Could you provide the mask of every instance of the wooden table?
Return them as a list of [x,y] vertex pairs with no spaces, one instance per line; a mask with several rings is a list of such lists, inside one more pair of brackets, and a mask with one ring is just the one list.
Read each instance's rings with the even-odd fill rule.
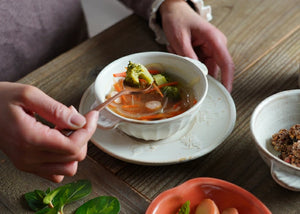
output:
[[[229,0],[225,1],[207,0],[206,3],[212,5],[214,18],[212,22],[227,36],[229,50],[234,60],[236,68],[232,96],[235,102],[237,113],[236,125],[232,133],[218,148],[206,155],[191,161],[173,165],[163,166],[146,166],[127,163],[107,155],[91,143],[89,143],[88,157],[79,164],[78,173],[73,177],[64,179],[63,183],[84,179],[88,179],[92,182],[93,192],[87,199],[102,195],[114,195],[120,200],[122,206],[121,213],[144,213],[148,205],[158,194],[183,182],[196,177],[212,177],[226,180],[242,187],[249,191],[257,197],[275,214],[300,213],[300,193],[289,191],[276,184],[270,174],[269,167],[264,163],[254,146],[249,127],[250,117],[255,107],[265,98],[280,91],[297,88],[297,76],[299,72],[300,40],[299,22],[300,18],[300,0],[251,0]],[[165,51],[164,47],[155,43],[153,34],[149,29],[146,21],[136,16],[132,15],[114,26],[62,55],[23,78],[19,82],[36,86],[67,106],[72,105],[77,107],[84,92],[94,81],[98,73],[97,68],[102,68],[112,61],[120,57],[131,53],[156,50]],[[49,187],[55,187],[62,184],[55,184],[32,175],[17,170],[3,153],[0,153],[0,213],[30,213],[22,200],[22,194],[35,189],[45,190]],[[78,202],[69,206],[67,210],[73,210],[83,202]]]

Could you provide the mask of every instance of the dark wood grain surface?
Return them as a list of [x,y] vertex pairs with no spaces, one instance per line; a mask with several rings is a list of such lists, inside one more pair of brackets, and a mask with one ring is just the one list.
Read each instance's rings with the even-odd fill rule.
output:
[[[144,213],[149,203],[161,192],[192,178],[199,177],[212,177],[226,180],[242,187],[249,191],[261,200],[274,214],[290,213],[295,214],[300,212],[300,193],[287,190],[275,183],[271,176],[269,167],[264,163],[254,146],[249,127],[251,114],[256,106],[265,98],[275,93],[285,90],[298,88],[297,81],[299,71],[300,41],[300,0],[266,0],[262,1],[230,0],[225,1],[207,0],[206,3],[212,5],[214,18],[212,23],[224,32],[228,39],[228,47],[235,63],[236,69],[232,96],[236,106],[237,114],[235,128],[228,138],[218,147],[207,155],[188,162],[163,166],[145,166],[128,163],[114,158],[103,152],[90,142],[88,153],[88,158],[79,164],[78,173],[73,177],[64,179],[63,184],[83,178],[90,179],[93,185],[93,192],[89,198],[99,195],[112,195],[118,197],[122,205],[121,213]],[[19,82],[37,86],[49,95],[68,106],[73,105],[77,108],[84,92],[94,81],[100,70],[110,62],[120,57],[131,53],[156,50],[165,51],[164,47],[155,43],[153,34],[149,29],[146,21],[137,16],[132,15],[109,29],[67,52],[23,78]],[[21,197],[24,193],[36,189],[45,189],[59,185],[17,170],[2,152],[0,154],[0,213],[30,213]],[[74,210],[82,201],[69,206],[70,211]]]

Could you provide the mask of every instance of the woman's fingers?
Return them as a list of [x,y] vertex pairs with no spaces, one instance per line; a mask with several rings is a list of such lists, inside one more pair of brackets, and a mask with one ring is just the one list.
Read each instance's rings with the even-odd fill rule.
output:
[[[160,6],[160,11],[162,19],[162,24],[165,35],[169,44],[167,48],[171,52],[182,56],[186,56],[195,59],[200,59],[208,68],[209,74],[214,77],[218,77],[218,71],[221,71],[222,82],[229,92],[231,92],[233,80],[234,66],[232,59],[227,48],[227,40],[223,33],[214,26],[205,20],[199,15],[184,1],[166,1]],[[201,49],[201,55],[198,50]]]
[[59,183],[63,181],[64,177],[63,175],[47,175],[39,174],[37,173],[36,175],[43,178],[51,181],[57,183]]
[[209,73],[212,77],[217,78],[218,76],[219,67],[218,66],[213,58],[209,58],[205,60],[204,59],[204,63],[207,67]]
[[65,136],[57,130],[50,128],[39,122],[29,115],[24,115],[23,109],[19,109],[15,114],[20,114],[16,117],[20,118],[17,126],[19,130],[15,130],[23,136],[23,139],[19,139],[28,142],[24,146],[33,148],[41,152],[43,151],[47,151],[54,154],[54,153],[64,155],[73,155],[78,154],[82,146],[84,146],[91,137],[95,130],[97,125],[98,115],[98,111],[92,111],[86,115],[86,119],[87,123],[84,127],[76,131],[69,137]]
[[40,123],[35,124],[35,128],[29,128],[28,132],[27,134],[31,136],[27,138],[28,142],[26,148],[20,148],[23,152],[21,156],[15,158],[22,163],[28,165],[38,163],[46,163],[61,162],[61,163],[73,161],[81,161],[85,158],[86,154],[87,147],[87,143],[95,131],[97,125],[98,115],[98,111],[92,111],[86,115],[87,124],[82,128],[74,132],[70,137],[66,137],[57,130],[46,127]]
[[47,151],[41,151],[32,149],[30,152],[24,151],[23,155],[15,159],[17,160],[15,164],[18,165],[25,165],[29,168],[33,165],[45,163],[65,163],[75,161],[81,161],[85,158],[87,150],[87,144],[85,144],[77,153],[73,155],[61,154],[56,153]]
[[86,125],[82,128],[77,130],[69,136],[69,138],[72,142],[76,142],[77,145],[81,145],[83,143],[81,142],[86,142],[91,138],[97,127],[97,123],[99,115],[99,111],[91,111],[85,115],[87,121]]
[[[3,118],[6,123],[0,124],[1,131],[0,134],[0,147],[11,160],[18,169],[35,174],[53,181],[60,182],[64,176],[71,176],[76,173],[78,162],[83,160],[86,156],[87,148],[87,143],[95,131],[97,125],[98,115],[98,111],[93,111],[89,113],[84,117],[77,112],[75,108],[71,107],[69,108],[49,97],[37,88],[31,86],[14,83],[0,83],[0,94],[2,99],[0,111]],[[61,132],[42,123],[36,120],[33,113],[36,113],[48,121],[61,128],[74,128],[77,130],[69,137],[64,136]]]
[[64,176],[72,176],[76,174],[78,166],[78,162],[68,162],[70,163],[60,164],[54,164],[56,163],[50,164],[46,164],[38,165],[31,171],[27,171],[34,174],[57,183],[61,182],[64,178]]
[[76,174],[78,166],[78,162],[76,161],[71,161],[73,162],[63,163],[54,163],[48,164],[50,163],[44,164],[36,165],[35,169],[31,171],[34,173],[37,173],[43,175],[58,175],[69,176],[73,176]]
[[234,64],[230,54],[227,48],[227,40],[225,36],[217,29],[213,27],[215,33],[208,34],[207,37],[208,44],[211,46],[211,56],[220,69],[221,71],[221,76],[223,85],[224,85],[230,93],[232,90],[233,79],[234,71]]
[[53,99],[40,90],[31,86],[23,87],[21,94],[22,96],[22,105],[25,110],[36,113],[48,121],[61,128],[65,128],[76,129],[83,127],[86,123],[86,119],[73,108],[71,109]]

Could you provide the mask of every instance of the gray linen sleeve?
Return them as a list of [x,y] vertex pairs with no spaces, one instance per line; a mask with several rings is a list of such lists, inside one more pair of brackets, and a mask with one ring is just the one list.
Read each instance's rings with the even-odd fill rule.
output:
[[154,0],[118,0],[126,6],[131,9],[138,15],[148,20],[150,16],[152,8],[152,3],[153,5]]

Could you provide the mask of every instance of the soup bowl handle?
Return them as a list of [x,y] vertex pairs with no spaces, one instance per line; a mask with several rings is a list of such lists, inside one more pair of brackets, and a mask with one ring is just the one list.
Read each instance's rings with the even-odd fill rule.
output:
[[198,67],[206,77],[207,73],[208,75],[208,70],[206,66],[198,60],[193,59],[188,57],[182,57],[187,60],[188,60]]
[[[107,108],[105,108],[101,110],[100,109],[99,116],[97,123],[97,127],[101,129],[113,129],[117,127],[122,120],[122,119],[117,117],[107,110]],[[96,100],[91,106],[90,109],[91,110],[93,109],[100,104],[100,102]]]
[[300,187],[299,172],[298,175],[293,173],[294,172],[289,171],[289,169],[286,169],[282,167],[274,161],[271,161],[271,174],[274,180],[280,185],[290,190],[295,191],[300,191]]
[[113,129],[117,127],[120,123],[122,120],[111,113],[105,108],[99,112],[99,115],[97,127],[103,129]]

